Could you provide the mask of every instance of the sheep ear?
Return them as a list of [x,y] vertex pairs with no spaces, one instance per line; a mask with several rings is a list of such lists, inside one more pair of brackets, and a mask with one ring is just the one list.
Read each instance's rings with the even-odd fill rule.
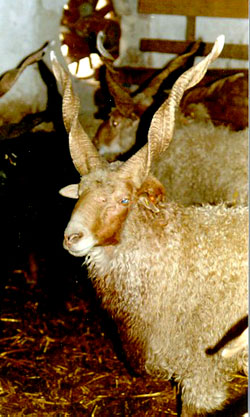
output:
[[151,211],[156,213],[159,212],[158,203],[162,201],[164,199],[165,195],[165,190],[162,184],[155,178],[151,176],[149,176],[145,181],[140,189],[138,193],[139,198],[139,202],[145,207]]
[[59,194],[65,197],[69,198],[78,199],[79,197],[79,191],[78,193],[79,188],[78,184],[71,184],[59,190]]

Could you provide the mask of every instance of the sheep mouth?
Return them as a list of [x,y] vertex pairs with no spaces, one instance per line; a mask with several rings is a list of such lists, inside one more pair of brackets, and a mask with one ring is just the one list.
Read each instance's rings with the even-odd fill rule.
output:
[[72,255],[76,257],[81,257],[86,256],[89,252],[94,246],[94,244],[92,243],[83,247],[79,248],[75,247],[68,247],[64,240],[63,245],[64,249],[65,249]]
[[70,254],[76,257],[82,257],[87,255],[90,250],[91,250],[93,246],[88,247],[81,250],[78,250],[70,249],[66,247],[65,248]]

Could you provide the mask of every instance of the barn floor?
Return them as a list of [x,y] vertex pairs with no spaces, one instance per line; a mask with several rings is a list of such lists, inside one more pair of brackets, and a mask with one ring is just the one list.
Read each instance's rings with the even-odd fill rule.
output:
[[37,285],[27,284],[25,277],[28,271],[14,270],[5,287],[1,317],[0,364],[0,416],[37,416],[48,415],[59,416],[143,416],[152,415],[159,416],[175,416],[175,396],[170,384],[159,382],[149,378],[134,377],[127,371],[121,358],[118,359],[116,351],[109,335],[113,326],[109,327],[93,298],[91,290],[87,285],[71,282],[70,288],[64,288],[64,294],[59,290],[49,294],[50,289]]
[[[78,176],[74,170],[68,152],[67,138],[62,130],[61,134],[47,133],[28,134],[14,139],[0,141],[0,194],[2,211],[0,221],[2,247],[1,251],[0,369],[0,417],[33,416],[75,417],[82,416],[98,417],[113,416],[177,416],[176,389],[171,383],[134,375],[127,365],[113,324],[99,306],[80,259],[71,257],[62,247],[62,235],[74,203],[59,196],[58,190],[69,183],[78,181]],[[241,416],[246,407],[245,399],[223,416]]]

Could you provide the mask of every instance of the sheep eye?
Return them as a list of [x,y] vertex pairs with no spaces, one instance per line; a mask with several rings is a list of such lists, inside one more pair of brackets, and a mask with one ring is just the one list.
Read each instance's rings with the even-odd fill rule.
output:
[[121,200],[121,204],[127,205],[129,203],[129,199],[127,198],[125,198]]
[[118,124],[118,122],[114,120],[113,119],[112,124],[115,128]]

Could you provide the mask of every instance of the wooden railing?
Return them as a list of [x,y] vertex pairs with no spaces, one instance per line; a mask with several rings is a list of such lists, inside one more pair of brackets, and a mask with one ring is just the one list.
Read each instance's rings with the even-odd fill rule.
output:
[[[201,16],[223,18],[248,18],[248,0],[189,0],[138,0],[138,12],[145,14],[155,14],[178,15],[186,16],[187,20],[186,41],[175,40],[149,39],[141,39],[140,44],[140,49],[145,52],[160,52],[178,54],[184,53],[191,42],[193,42],[196,38],[195,34],[196,30],[196,17]],[[225,44],[220,58],[226,58],[244,60],[248,60],[248,45],[236,44]],[[206,55],[211,49],[212,43],[205,43],[201,49],[200,55]]]

